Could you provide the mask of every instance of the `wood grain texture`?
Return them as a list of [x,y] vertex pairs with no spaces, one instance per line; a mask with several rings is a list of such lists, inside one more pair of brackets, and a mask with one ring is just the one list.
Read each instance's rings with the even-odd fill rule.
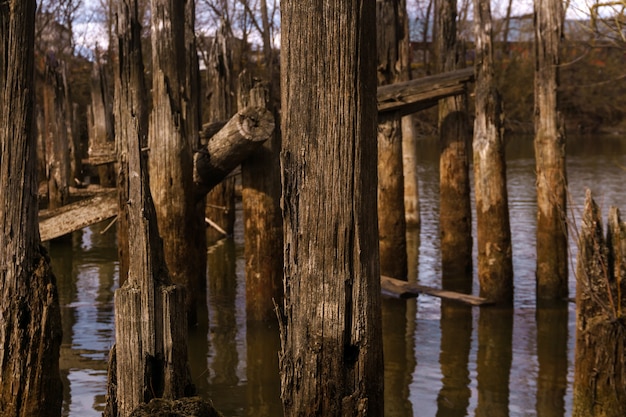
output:
[[339,0],[322,2],[308,0],[281,4],[281,61],[283,150],[281,156],[285,237],[285,300],[282,320],[281,385],[285,416],[379,416],[383,414],[381,309],[376,217],[376,144],[375,71],[376,53],[370,30],[375,27],[375,5],[373,1]]
[[34,122],[34,64],[35,0],[0,0],[0,89],[0,249],[0,346],[0,415],[13,417],[44,416],[56,417],[61,415],[62,387],[59,371],[59,355],[61,340],[61,319],[55,278],[46,252],[40,244],[37,215],[36,138],[33,130]]

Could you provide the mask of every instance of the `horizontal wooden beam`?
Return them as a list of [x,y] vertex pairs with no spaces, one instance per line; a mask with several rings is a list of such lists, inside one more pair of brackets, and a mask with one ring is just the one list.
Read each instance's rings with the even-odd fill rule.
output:
[[402,298],[407,298],[416,297],[420,294],[425,294],[448,300],[452,300],[475,306],[479,306],[493,304],[492,302],[484,298],[452,291],[435,288],[400,280],[385,276],[381,276],[381,285],[383,290]]
[[116,189],[110,189],[98,195],[69,204],[58,209],[41,211],[39,217],[39,229],[42,242],[56,238],[88,226],[105,220],[113,217],[118,214],[118,198]]
[[377,91],[378,113],[393,112],[397,112],[401,115],[407,115],[436,105],[440,99],[452,96],[464,94],[467,92],[467,84],[474,81],[474,70],[472,67],[463,69],[434,75],[405,82],[392,84],[378,87]]

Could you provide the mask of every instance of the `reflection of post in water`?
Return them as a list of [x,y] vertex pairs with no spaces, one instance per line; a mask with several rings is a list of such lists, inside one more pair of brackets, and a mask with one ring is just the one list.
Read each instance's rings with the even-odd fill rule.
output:
[[382,303],[383,337],[384,367],[384,416],[407,417],[413,416],[412,404],[409,399],[409,387],[416,364],[415,357],[414,335],[415,331],[415,311],[416,299],[407,300],[392,298],[383,298]]
[[509,382],[512,357],[512,345],[513,313],[512,309],[488,307],[482,307],[479,314],[478,333],[477,373],[478,391],[478,399],[475,417],[509,417]]
[[[62,338],[59,369],[63,388],[63,392],[62,415],[69,415],[69,407],[71,403],[71,399],[69,375],[69,369],[73,366],[64,360],[71,349],[73,333],[73,327],[76,321],[75,310],[66,306],[75,301],[77,293],[76,283],[73,278],[74,256],[72,240],[64,236],[62,238],[53,240],[49,242],[48,250],[51,261],[51,265],[57,280],[57,286],[59,297],[59,303],[61,308]],[[69,236],[79,235],[83,232],[79,231]]]
[[565,394],[567,386],[568,359],[567,352],[568,328],[568,308],[567,301],[559,301],[543,305],[539,305],[536,312],[537,336],[537,351],[539,370],[537,383],[536,410],[538,417],[563,417],[565,413]]
[[247,416],[254,417],[278,417],[283,415],[282,403],[280,397],[280,385],[278,355],[280,344],[279,332],[275,323],[248,321],[246,333],[247,349]]
[[442,386],[437,399],[438,407],[437,416],[455,417],[466,416],[471,394],[469,386],[470,380],[468,367],[472,330],[472,307],[450,300],[442,300],[440,325],[441,333],[440,363],[442,376]]
[[[209,313],[211,325],[210,341],[215,354],[211,362],[213,392],[219,386],[235,386],[238,382],[237,373],[238,356],[236,342],[237,329],[236,316],[236,297],[237,289],[235,245],[233,239],[229,238],[220,241],[209,249],[208,258],[209,304]],[[214,394],[212,397],[218,400],[219,396]]]

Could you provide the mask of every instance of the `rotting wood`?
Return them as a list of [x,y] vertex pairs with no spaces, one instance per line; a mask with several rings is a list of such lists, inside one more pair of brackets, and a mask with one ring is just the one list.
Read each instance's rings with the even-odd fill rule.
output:
[[118,210],[117,201],[117,194],[116,190],[111,190],[102,194],[70,204],[54,210],[41,211],[39,215],[39,229],[42,242],[56,238],[115,216]]
[[402,298],[407,298],[416,297],[421,294],[425,294],[448,300],[452,300],[475,306],[480,306],[493,304],[491,301],[485,298],[457,292],[453,291],[445,290],[408,282],[385,276],[381,276],[381,285],[383,290],[396,295]]
[[242,162],[250,153],[258,148],[263,142],[269,138],[274,129],[274,118],[270,111],[260,107],[246,107],[233,116],[224,127],[215,134],[208,142],[207,146],[194,154],[194,192],[197,200],[201,198]]
[[591,192],[587,189],[582,221],[579,234],[576,273],[576,305],[577,303],[575,365],[573,389],[573,417],[621,417],[626,415],[626,314],[624,310],[626,303],[626,269],[623,264],[626,253],[626,223],[621,220],[618,208],[612,207],[609,213],[607,233],[605,239],[600,209],[592,198]]
[[409,81],[378,87],[377,94],[378,109],[379,113],[390,112],[398,112],[402,115],[413,113],[437,105],[439,100],[447,97],[466,94],[467,90],[467,84],[474,81],[474,69],[470,67],[438,74]]

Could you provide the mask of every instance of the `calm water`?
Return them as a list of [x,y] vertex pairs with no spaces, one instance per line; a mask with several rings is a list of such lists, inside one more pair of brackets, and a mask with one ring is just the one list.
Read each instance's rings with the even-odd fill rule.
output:
[[[473,309],[426,296],[407,301],[388,298],[383,299],[386,417],[431,416],[547,416],[562,417],[571,415],[574,342],[574,309],[572,304],[536,310],[534,298],[535,181],[532,142],[527,138],[515,138],[507,145],[508,177],[515,277],[515,306],[513,310]],[[242,232],[240,223],[236,235],[210,248],[207,305],[200,315],[205,318],[191,334],[190,361],[196,386],[227,416],[281,416],[276,354],[279,344],[276,329],[260,326],[247,326],[245,318],[245,288]],[[63,415],[81,417],[101,415],[106,389],[106,360],[109,349],[114,342],[113,296],[118,280],[114,228],[104,232],[107,225],[102,223],[50,244],[50,253],[58,280],[64,330],[61,365],[64,382]],[[609,204],[626,210],[626,137],[568,139],[568,168],[572,225],[578,220],[586,186],[592,189],[606,216]],[[438,230],[438,177],[437,146],[435,140],[422,140],[420,144],[420,180],[422,228],[408,232],[412,279],[428,285],[440,286],[440,264]],[[570,295],[574,294],[574,276],[570,280]],[[571,244],[572,258],[577,250]]]

